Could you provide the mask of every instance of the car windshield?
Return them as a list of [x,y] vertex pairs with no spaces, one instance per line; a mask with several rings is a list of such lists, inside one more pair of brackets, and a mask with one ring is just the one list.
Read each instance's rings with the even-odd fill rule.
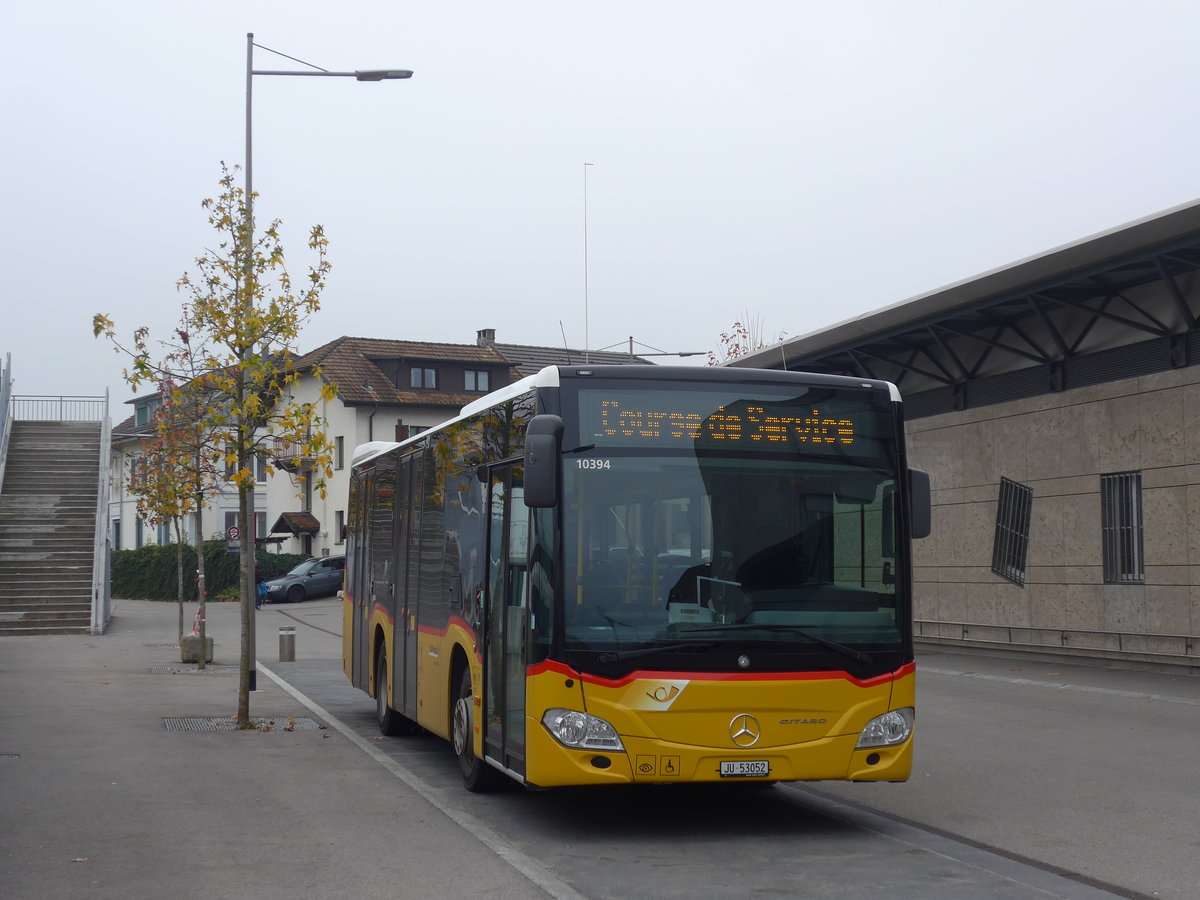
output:
[[297,576],[306,575],[310,573],[312,569],[316,566],[318,561],[314,559],[310,559],[299,564],[287,573],[288,576]]

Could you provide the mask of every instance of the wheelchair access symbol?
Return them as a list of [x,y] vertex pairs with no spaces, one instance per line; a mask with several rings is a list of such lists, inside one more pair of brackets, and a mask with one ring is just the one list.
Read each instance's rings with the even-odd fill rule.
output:
[[680,777],[680,758],[676,756],[667,756],[659,757],[646,755],[636,757],[635,767],[638,775],[642,777]]

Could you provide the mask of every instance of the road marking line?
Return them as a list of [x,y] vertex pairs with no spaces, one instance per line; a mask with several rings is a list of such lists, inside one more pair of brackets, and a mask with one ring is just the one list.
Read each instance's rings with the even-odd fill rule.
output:
[[556,900],[588,900],[540,864],[511,845],[492,829],[464,810],[451,808],[444,792],[426,783],[412,771],[383,752],[322,707],[259,662],[256,667],[279,685],[282,689],[333,727],[352,743],[454,822],[486,846],[507,863]]
[[1082,685],[1065,682],[1050,682],[1033,679],[940,668],[918,665],[918,672],[939,675],[971,678],[1017,685],[1022,685],[1083,692],[1128,698],[1150,700],[1179,705],[1200,706],[1200,699]]

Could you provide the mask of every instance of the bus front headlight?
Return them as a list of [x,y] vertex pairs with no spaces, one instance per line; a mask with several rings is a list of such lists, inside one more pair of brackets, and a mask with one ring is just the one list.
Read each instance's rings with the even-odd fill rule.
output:
[[614,727],[604,720],[582,712],[558,708],[553,708],[546,711],[542,718],[542,723],[556,740],[565,746],[577,749],[623,751],[624,747]]
[[904,742],[911,735],[914,721],[914,708],[902,708],[883,714],[870,721],[864,728],[856,745],[856,749],[893,746]]

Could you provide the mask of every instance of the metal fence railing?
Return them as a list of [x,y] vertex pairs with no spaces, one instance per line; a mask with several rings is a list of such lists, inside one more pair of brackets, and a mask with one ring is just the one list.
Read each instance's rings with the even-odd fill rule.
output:
[[12,419],[19,421],[55,421],[100,422],[108,418],[108,396],[13,396],[11,402]]

